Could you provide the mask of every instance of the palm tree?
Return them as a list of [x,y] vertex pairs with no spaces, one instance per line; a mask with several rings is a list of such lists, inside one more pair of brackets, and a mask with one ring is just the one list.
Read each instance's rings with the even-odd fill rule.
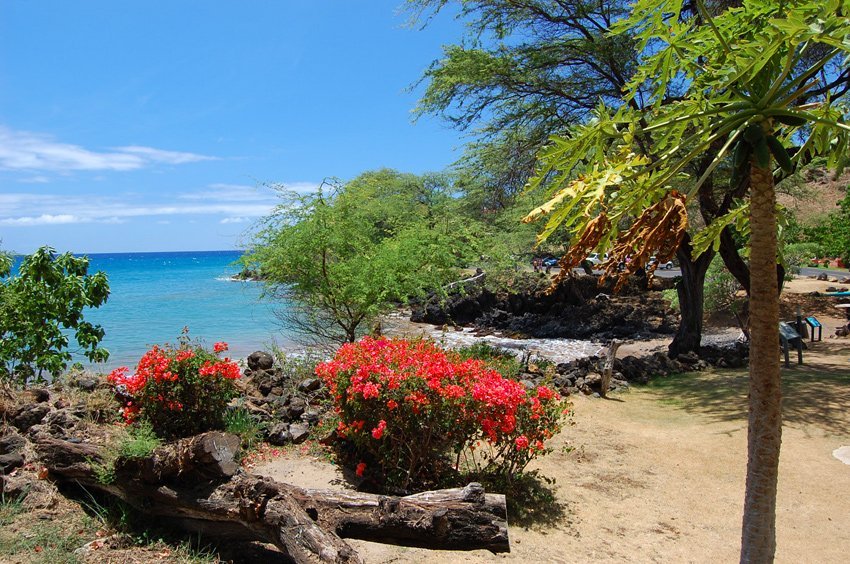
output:
[[[722,163],[733,160],[732,188],[749,183],[749,199],[693,237],[694,255],[718,244],[722,230],[732,224],[749,237],[751,284],[748,456],[741,557],[741,562],[771,562],[775,551],[775,512],[781,432],[780,362],[778,353],[777,220],[774,184],[774,164],[787,173],[816,155],[827,155],[829,166],[841,169],[848,154],[847,108],[843,104],[850,82],[846,61],[850,53],[850,18],[840,0],[744,0],[743,5],[712,15],[701,0],[695,0],[695,16],[683,19],[684,0],[637,0],[630,17],[616,25],[615,33],[629,32],[638,39],[637,49],[645,55],[619,108],[599,107],[592,119],[541,153],[541,167],[532,184],[555,178],[552,198],[526,219],[551,214],[542,238],[563,225],[573,233],[573,247],[563,261],[567,264],[601,244],[614,245],[615,253],[647,256],[658,249],[669,250],[669,240],[682,238],[687,226],[685,204]],[[708,149],[720,146],[717,156],[695,181],[686,177],[687,168]],[[648,89],[656,110],[637,113],[627,102]],[[648,133],[663,152],[652,159],[642,156],[638,140]],[[635,218],[627,232],[615,228],[626,217]]]

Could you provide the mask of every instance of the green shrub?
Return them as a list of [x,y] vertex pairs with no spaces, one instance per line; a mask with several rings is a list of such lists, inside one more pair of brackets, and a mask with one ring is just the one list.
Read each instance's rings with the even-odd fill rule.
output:
[[241,444],[245,451],[253,449],[262,439],[262,424],[246,409],[242,407],[238,407],[227,412],[225,416],[225,431],[240,436]]
[[102,452],[101,461],[97,462],[90,460],[89,462],[99,482],[107,485],[113,483],[115,479],[115,462],[120,458],[144,458],[148,456],[158,447],[162,444],[161,438],[157,437],[151,424],[146,421],[141,421],[126,430],[122,430],[113,435],[104,447]]
[[820,258],[821,254],[821,245],[811,242],[809,243],[797,243],[786,245],[783,251],[783,257],[786,270],[788,274],[799,274],[801,267],[810,265],[812,259]]
[[739,283],[726,268],[718,254],[712,261],[707,271],[704,286],[704,308],[706,313],[711,314],[727,311],[738,311],[741,306],[741,300],[738,296],[738,292],[742,289]]
[[57,255],[51,247],[43,247],[22,260],[17,277],[11,274],[12,259],[8,254],[0,253],[0,380],[11,380],[24,386],[31,381],[45,382],[44,373],[55,376],[64,371],[72,357],[68,349],[70,342],[69,330],[73,330],[73,338],[82,354],[92,362],[105,361],[110,353],[99,345],[105,334],[100,326],[84,321],[83,312],[86,308],[96,308],[107,302],[109,287],[106,275],[101,272],[88,274],[89,261],[87,257],[76,257],[69,253]]

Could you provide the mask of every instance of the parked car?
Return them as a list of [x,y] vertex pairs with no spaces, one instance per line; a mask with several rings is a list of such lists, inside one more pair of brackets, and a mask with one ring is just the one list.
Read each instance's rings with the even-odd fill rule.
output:
[[660,269],[667,270],[673,269],[675,265],[672,261],[667,261],[660,264],[656,256],[651,256],[647,264],[647,268],[651,267],[652,265],[657,264],[656,269]]
[[585,259],[593,265],[596,266],[608,260],[608,254],[606,253],[602,256],[599,255],[599,253],[592,253]]
[[549,257],[545,259],[544,259],[542,263],[544,267],[549,268],[551,268],[558,265],[559,259],[554,257]]

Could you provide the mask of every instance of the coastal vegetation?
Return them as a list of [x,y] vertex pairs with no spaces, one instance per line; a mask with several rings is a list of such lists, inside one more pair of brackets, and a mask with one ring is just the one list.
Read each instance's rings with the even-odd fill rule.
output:
[[[4,493],[17,472],[93,488],[154,516],[178,517],[185,526],[274,544],[297,560],[360,561],[344,535],[438,547],[506,549],[506,498],[485,491],[479,482],[534,505],[525,512],[536,523],[553,523],[564,516],[538,467],[544,454],[556,454],[561,465],[573,449],[559,434],[571,411],[568,394],[606,397],[612,377],[618,390],[660,374],[706,370],[697,383],[679,375],[640,391],[662,395],[665,406],[699,403],[720,412],[737,399],[740,372],[720,373],[709,367],[748,365],[747,473],[740,561],[770,562],[776,550],[776,514],[782,415],[777,330],[784,268],[822,251],[840,254],[849,242],[850,194],[822,224],[802,226],[776,206],[775,186],[815,162],[841,172],[850,142],[846,100],[849,20],[838,0],[820,2],[640,0],[631,7],[624,2],[468,0],[457,3],[471,34],[424,73],[425,92],[416,112],[438,114],[475,137],[456,166],[446,173],[417,175],[382,168],[346,181],[325,181],[315,194],[280,190],[275,212],[263,219],[242,261],[241,279],[259,280],[281,303],[285,321],[315,343],[337,347],[329,357],[272,355],[258,351],[238,365],[222,341],[209,348],[183,335],[176,345],[153,345],[136,364],[103,376],[58,378],[50,388],[10,391],[0,397]],[[104,304],[110,292],[104,273],[88,274],[88,260],[45,248],[23,259],[15,276],[10,255],[0,256],[0,379],[23,388],[67,370],[71,329],[81,353],[94,362],[107,359],[103,328],[83,321],[82,310]],[[488,303],[489,328],[523,328],[522,335],[566,330],[545,316],[596,312],[569,324],[584,337],[613,338],[609,358],[589,357],[559,364],[521,360],[480,344],[452,352],[430,341],[382,337],[381,316],[415,302],[422,315],[444,325]],[[309,442],[343,466],[350,484],[379,493],[311,491],[239,470],[254,463],[262,441],[281,447]],[[730,349],[701,348],[704,311],[739,310],[742,288],[749,303],[751,344]],[[674,333],[668,352],[616,360],[617,338],[646,332]],[[675,289],[679,320],[657,293],[648,297],[654,265],[676,257],[682,269]],[[607,282],[573,275],[591,253],[608,256],[601,265]],[[587,477],[588,491],[632,483],[609,470]],[[449,3],[443,0],[408,0],[416,18],[432,18]],[[531,270],[530,258],[560,256],[557,275]],[[20,511],[3,497],[0,522],[12,522]],[[841,385],[846,379],[812,371],[821,380]],[[620,411],[619,401],[598,401]],[[510,289],[497,296],[491,284]]]
[[272,215],[264,219],[250,251],[243,260],[246,265],[256,265],[273,295],[285,298],[290,305],[282,312],[289,325],[324,342],[352,342],[371,329],[378,317],[412,298],[440,288],[455,277],[476,247],[474,232],[454,210],[451,186],[443,176],[418,176],[387,170],[366,172],[348,183],[324,183],[317,193],[302,195],[280,190],[281,201]]
[[[99,346],[105,334],[102,327],[85,321],[83,314],[87,308],[97,308],[105,303],[109,295],[109,286],[106,274],[102,272],[89,274],[89,259],[66,253],[57,255],[51,247],[43,247],[22,259],[17,274],[12,274],[13,258],[10,254],[0,254],[0,381],[24,385],[32,382],[43,383],[46,375],[57,376],[65,370],[72,358],[72,352],[78,352],[92,362],[102,362],[108,358],[110,352]],[[71,330],[75,342],[78,347],[71,347]]]

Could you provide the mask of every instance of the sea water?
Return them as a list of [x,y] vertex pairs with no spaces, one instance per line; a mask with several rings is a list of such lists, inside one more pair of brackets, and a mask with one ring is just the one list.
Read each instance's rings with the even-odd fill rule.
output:
[[106,333],[101,345],[110,351],[109,361],[102,365],[95,365],[96,369],[109,370],[118,366],[135,366],[141,356],[153,344],[176,343],[184,328],[188,328],[190,337],[199,339],[210,347],[216,342],[223,341],[229,344],[229,356],[242,359],[255,350],[268,350],[270,343],[285,347],[291,344],[291,334],[275,314],[287,304],[263,296],[263,284],[258,282],[230,280],[241,268],[234,263],[241,257],[241,251],[208,251],[203,252],[165,252],[90,254],[89,272],[103,271],[108,275],[110,294],[108,301],[99,308],[83,310],[85,320],[102,326]]

